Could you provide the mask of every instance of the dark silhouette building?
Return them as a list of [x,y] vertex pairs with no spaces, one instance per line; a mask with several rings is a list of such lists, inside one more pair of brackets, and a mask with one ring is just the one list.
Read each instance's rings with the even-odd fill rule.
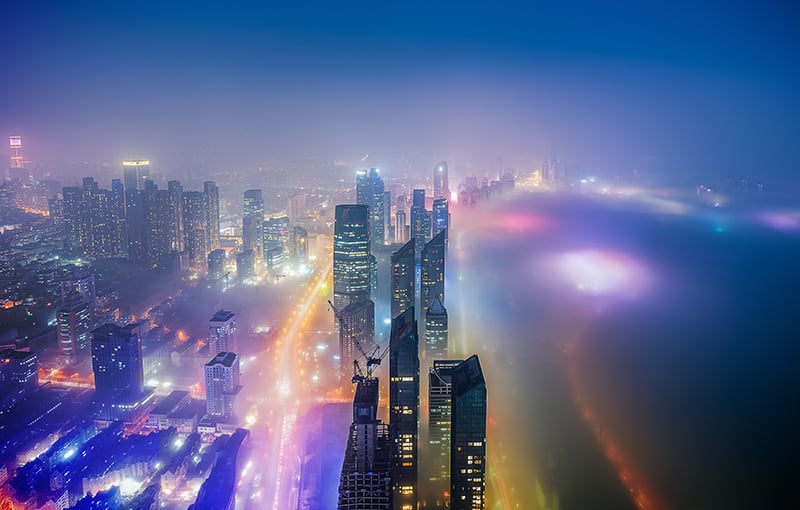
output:
[[487,390],[484,376],[477,356],[475,354],[452,369],[451,439],[450,452],[450,478],[451,510],[484,510],[486,501],[486,431],[487,409]]

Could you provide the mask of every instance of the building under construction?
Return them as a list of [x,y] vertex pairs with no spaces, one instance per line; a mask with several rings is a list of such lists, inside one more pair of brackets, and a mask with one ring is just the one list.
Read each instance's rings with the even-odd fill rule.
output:
[[378,379],[373,376],[355,378],[357,385],[353,405],[353,421],[351,425],[340,479],[338,505],[338,510],[389,510],[391,503],[391,447],[388,425],[377,419],[379,388]]

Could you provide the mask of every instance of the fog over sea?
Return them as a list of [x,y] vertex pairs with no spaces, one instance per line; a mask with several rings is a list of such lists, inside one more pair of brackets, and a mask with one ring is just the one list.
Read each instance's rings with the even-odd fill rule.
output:
[[798,443],[796,414],[800,379],[800,308],[800,214],[790,209],[761,206],[713,208],[688,198],[683,200],[570,195],[518,194],[512,199],[484,202],[473,208],[455,208],[448,258],[446,302],[450,314],[451,356],[479,353],[489,388],[489,509],[493,492],[510,494],[525,507],[545,494],[558,495],[562,509],[635,507],[681,509],[780,508],[793,499]]

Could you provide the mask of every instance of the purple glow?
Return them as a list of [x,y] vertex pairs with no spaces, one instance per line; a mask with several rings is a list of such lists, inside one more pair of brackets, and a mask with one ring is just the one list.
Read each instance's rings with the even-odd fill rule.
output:
[[605,250],[588,249],[569,252],[555,257],[548,265],[561,280],[569,285],[580,293],[597,296],[610,295],[628,297],[635,297],[642,293],[648,284],[649,273],[641,263],[627,255]]

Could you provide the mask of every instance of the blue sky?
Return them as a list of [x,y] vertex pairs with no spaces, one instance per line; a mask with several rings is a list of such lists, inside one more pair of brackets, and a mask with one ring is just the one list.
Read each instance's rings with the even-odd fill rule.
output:
[[620,172],[634,168],[688,178],[734,174],[771,178],[794,175],[800,159],[797,148],[800,78],[799,8],[790,2],[523,2],[392,3],[364,2],[34,2],[21,2],[0,19],[0,39],[6,54],[0,98],[0,129],[23,134],[32,157],[55,163],[146,155],[166,166],[196,163],[247,167],[263,162],[286,164],[308,158],[353,160],[366,151],[390,163],[415,155],[424,160],[446,158],[488,165],[499,157],[520,168],[554,154],[587,171]]

